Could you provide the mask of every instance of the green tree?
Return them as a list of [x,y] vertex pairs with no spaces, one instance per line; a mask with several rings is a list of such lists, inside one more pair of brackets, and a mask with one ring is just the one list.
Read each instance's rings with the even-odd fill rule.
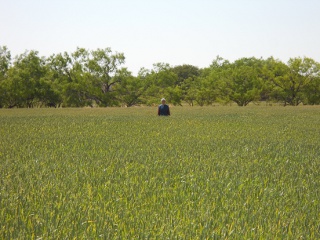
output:
[[7,72],[11,64],[11,54],[7,47],[5,46],[0,47],[0,82],[2,79],[3,81],[7,74]]
[[12,67],[8,70],[8,76],[3,85],[5,89],[4,100],[4,105],[10,108],[15,107],[33,107],[38,104],[41,104],[42,99],[41,90],[42,90],[41,79],[45,76],[46,72],[45,63],[45,59],[39,57],[37,51],[26,51],[26,52],[18,56],[15,60]]
[[316,77],[305,87],[304,92],[304,104],[317,105],[319,105],[320,103],[320,77]]
[[229,95],[228,96],[229,92],[226,84],[229,80],[230,82],[229,75],[229,70],[231,66],[229,61],[226,60],[219,56],[217,56],[212,62],[210,66],[208,68],[204,68],[202,71],[201,75],[203,79],[206,79],[206,84],[210,90],[211,91],[203,94],[207,95],[209,100],[208,104],[212,104],[215,101],[225,104],[230,102]]
[[[192,86],[196,78],[200,76],[200,72],[201,72],[199,68],[192,65],[189,65],[185,64],[183,65],[179,65],[172,68],[172,72],[176,74],[177,76],[177,81],[174,88],[171,87],[170,93],[174,93],[174,99],[175,104],[177,104],[181,105],[181,101],[185,101],[189,103],[189,105],[193,105],[193,101],[196,99],[192,97],[192,96],[191,92],[188,95],[188,91],[192,91],[191,90]],[[175,89],[174,91],[172,90]]]
[[196,84],[196,80],[193,78],[188,78],[184,80],[181,86],[182,96],[182,100],[186,102],[191,106],[193,106],[196,98],[196,91],[197,87]]
[[98,49],[94,51],[91,51],[91,56],[89,60],[87,65],[89,72],[94,76],[95,82],[99,87],[104,94],[110,92],[112,88],[116,83],[121,82],[121,78],[117,77],[113,77],[119,72],[119,66],[125,62],[125,58],[123,53],[117,53],[113,54],[110,48],[106,48],[104,49]]
[[[89,52],[82,48],[78,48],[76,52],[73,55],[75,60],[75,64],[73,69],[77,74],[77,79],[81,81],[79,83],[81,86],[81,96],[88,102],[95,101],[98,105],[103,106],[110,106],[116,103],[115,94],[112,89],[115,85],[121,81],[121,77],[119,77],[118,71],[120,71],[119,66],[124,63],[125,59],[124,55],[121,53],[117,53],[113,54],[110,48],[100,49],[94,50]],[[82,89],[83,85],[86,89]]]
[[88,89],[86,86],[85,77],[85,69],[84,65],[86,61],[87,53],[85,49],[78,49],[70,55],[66,52],[62,54],[53,55],[47,59],[47,66],[49,70],[48,78],[51,78],[52,86],[55,91],[60,93],[61,100],[64,107],[80,107],[85,106],[92,103],[88,103],[85,95]]
[[216,96],[216,91],[214,83],[210,77],[211,76],[202,76],[204,77],[199,77],[195,79],[193,87],[195,88],[193,91],[194,96],[195,98],[194,99],[197,104],[201,106],[207,105],[211,105],[216,99],[217,95]]
[[168,87],[166,91],[167,100],[170,104],[177,105],[182,105],[182,91],[180,86],[175,86],[173,87]]
[[[160,101],[161,97],[170,98],[170,95],[172,95],[176,85],[175,84],[177,81],[177,76],[172,70],[169,64],[163,63],[157,63],[153,65],[153,69],[149,71],[145,70],[140,72],[139,77],[143,79],[145,92],[144,92],[143,97],[148,105],[156,104]],[[169,87],[171,89],[171,93],[168,92]]]
[[143,85],[143,81],[138,77],[134,77],[126,68],[124,68],[117,72],[117,73],[114,77],[114,81],[118,82],[114,89],[115,92],[119,101],[120,102],[128,107],[129,107],[142,103],[141,97],[144,91]]
[[320,104],[320,65],[319,63],[315,63],[316,67],[315,65],[314,71],[309,77],[310,80],[308,84],[304,87],[303,92],[304,97],[302,98],[304,99],[303,102],[305,104],[312,104],[310,105]]
[[287,70],[287,66],[282,62],[273,58],[274,57],[270,57],[263,62],[263,64],[261,72],[262,88],[261,86],[260,100],[263,101],[269,102],[269,101],[273,100],[273,95],[274,89],[275,87],[273,83],[273,79],[282,76],[286,74]]
[[200,70],[199,68],[192,65],[185,64],[183,65],[179,65],[172,68],[172,70],[177,76],[177,80],[175,84],[181,86],[187,78],[188,79],[194,79],[200,75]]
[[307,58],[291,58],[286,66],[281,66],[281,74],[277,75],[270,79],[274,86],[273,97],[277,100],[283,102],[284,105],[289,105],[296,106],[304,101],[305,93],[309,86],[315,78],[319,71],[318,65],[313,59]]
[[124,55],[121,53],[112,54],[111,48],[99,49],[92,51],[87,50],[83,48],[77,48],[76,51],[70,54],[67,53],[55,55],[50,58],[49,65],[54,82],[54,89],[62,93],[63,103],[66,106],[78,107],[85,106],[93,106],[93,104],[97,104],[100,106],[109,106],[117,104],[116,94],[113,90],[114,86],[121,81],[121,74],[118,74],[119,66],[124,63]]
[[220,98],[226,101],[230,100],[234,102],[239,106],[244,106],[248,105],[251,101],[259,100],[262,85],[260,75],[261,64],[261,60],[254,58],[244,58],[237,60],[233,63],[228,65],[219,72],[218,77],[219,79],[216,83],[218,88],[220,92]]
[[11,54],[7,47],[5,46],[1,47],[0,45],[0,107],[1,109],[4,105],[4,95],[6,94],[6,90],[4,87],[4,81],[5,81],[7,77],[7,73],[10,67],[11,63]]
[[[68,106],[68,100],[70,97],[67,92],[68,86],[73,80],[73,77],[71,73],[72,65],[72,59],[67,52],[62,53],[48,57],[46,63],[47,69],[48,69],[46,77],[51,83],[51,88],[54,93],[55,98],[52,98],[48,104],[48,106],[58,107],[62,105]],[[71,95],[72,97],[72,92]]]
[[54,84],[51,79],[46,76],[40,79],[40,83],[41,87],[38,91],[38,95],[41,101],[40,102],[40,106],[53,107],[55,107],[56,108],[61,106],[62,102],[62,98],[60,92],[59,92],[55,89]]

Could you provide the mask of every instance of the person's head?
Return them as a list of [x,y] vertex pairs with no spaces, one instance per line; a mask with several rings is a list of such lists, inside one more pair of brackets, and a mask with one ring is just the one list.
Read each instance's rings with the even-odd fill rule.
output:
[[164,105],[166,102],[165,98],[162,98],[161,101],[162,104]]

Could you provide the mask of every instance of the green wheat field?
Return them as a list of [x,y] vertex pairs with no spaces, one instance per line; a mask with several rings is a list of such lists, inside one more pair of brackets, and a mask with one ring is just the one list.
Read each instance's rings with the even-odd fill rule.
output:
[[0,239],[320,239],[320,106],[283,107],[250,105],[246,107],[227,106],[193,107],[171,107],[172,117],[157,117],[157,107],[57,109],[0,109]]

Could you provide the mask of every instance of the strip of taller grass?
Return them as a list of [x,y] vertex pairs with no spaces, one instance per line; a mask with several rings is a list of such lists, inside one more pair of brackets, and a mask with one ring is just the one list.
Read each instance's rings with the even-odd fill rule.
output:
[[79,238],[126,239],[155,238],[202,239],[241,238],[262,239],[287,238],[316,239],[320,237],[320,169],[320,107],[261,107],[250,106],[245,108],[233,107],[172,107],[172,117],[157,117],[155,108],[60,109],[22,109],[0,110],[0,238],[42,238],[46,239]]

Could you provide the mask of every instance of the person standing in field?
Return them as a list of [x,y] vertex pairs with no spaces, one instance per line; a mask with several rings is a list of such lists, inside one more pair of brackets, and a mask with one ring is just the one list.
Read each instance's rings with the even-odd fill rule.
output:
[[163,98],[161,99],[161,103],[158,107],[158,116],[170,116],[170,109],[168,105],[167,106],[165,98]]

